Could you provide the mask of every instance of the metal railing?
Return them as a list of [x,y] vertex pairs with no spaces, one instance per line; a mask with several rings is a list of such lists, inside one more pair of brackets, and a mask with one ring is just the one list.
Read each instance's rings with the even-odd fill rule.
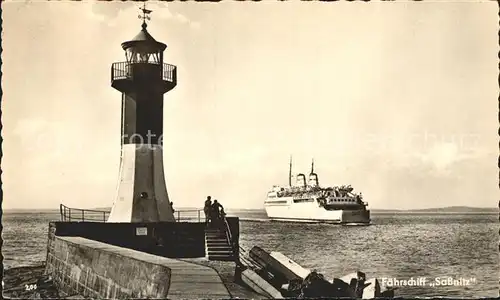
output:
[[106,222],[107,218],[109,215],[110,211],[100,210],[83,209],[73,208],[68,207],[60,203],[60,211],[61,221],[65,221],[69,222],[73,221],[90,222]]
[[113,80],[128,79],[132,79],[132,70],[130,67],[130,63],[126,62],[118,62],[112,64],[111,75],[111,79]]
[[203,209],[186,209],[182,210],[175,210],[174,213],[175,218],[177,222],[205,222],[205,215]]
[[[101,222],[106,222],[107,219],[111,211],[105,210],[95,210],[87,209],[71,208],[64,205],[60,203],[60,211],[61,221],[65,221],[72,222],[70,221]],[[182,210],[174,210],[174,216],[177,222],[204,222],[205,215],[202,209],[186,209]]]
[[164,63],[163,65],[162,72],[162,80],[174,83],[176,83],[177,71],[176,66]]
[[[151,64],[153,63],[145,63],[137,62],[133,63],[129,62],[117,62],[112,64],[111,73],[111,81],[123,79],[133,79],[133,71],[132,64]],[[174,83],[176,83],[177,75],[177,70],[176,66],[165,63],[163,63],[162,68],[162,80]]]

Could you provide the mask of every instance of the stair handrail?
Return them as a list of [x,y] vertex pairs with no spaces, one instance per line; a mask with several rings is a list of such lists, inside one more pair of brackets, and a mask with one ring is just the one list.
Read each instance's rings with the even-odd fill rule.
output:
[[240,262],[239,259],[239,249],[236,249],[235,244],[235,243],[233,240],[230,227],[226,217],[225,218],[225,214],[222,216],[222,220],[223,218],[226,229],[226,238],[230,246],[231,246],[231,250],[236,262]]
[[226,218],[224,214],[222,217],[224,221],[226,232],[226,237],[228,241],[230,244],[231,246],[232,244],[232,236],[230,228],[229,223],[228,223]]

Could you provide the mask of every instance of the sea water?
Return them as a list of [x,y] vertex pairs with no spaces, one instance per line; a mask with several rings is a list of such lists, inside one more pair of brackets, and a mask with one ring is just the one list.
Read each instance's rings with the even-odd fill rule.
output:
[[[330,224],[311,224],[272,222],[267,219],[264,211],[248,211],[240,210],[227,213],[244,218],[240,223],[240,245],[247,250],[256,245],[268,251],[280,251],[304,267],[317,270],[328,278],[339,277],[359,270],[366,273],[367,279],[374,277],[384,280],[385,285],[397,285],[396,295],[401,296],[431,296],[494,297],[498,296],[498,271],[499,267],[498,242],[498,216],[494,214],[372,214],[373,226],[360,227],[342,226]],[[56,211],[46,212],[21,212],[13,213],[5,212],[3,216],[3,246],[2,250],[5,268],[40,264],[45,260],[48,229],[48,221],[59,220],[59,213]]]

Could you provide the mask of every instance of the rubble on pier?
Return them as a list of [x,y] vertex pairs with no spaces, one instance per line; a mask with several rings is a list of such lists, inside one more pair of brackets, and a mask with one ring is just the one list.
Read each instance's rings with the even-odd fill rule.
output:
[[315,270],[309,270],[304,268],[280,252],[268,252],[255,245],[249,252],[247,256],[241,256],[242,265],[240,275],[242,281],[265,296],[271,298],[278,298],[289,297],[301,299],[308,298],[329,297],[340,297],[370,299],[379,297],[388,298],[394,297],[394,289],[387,287],[381,287],[378,279],[374,278],[367,280],[365,273],[359,271],[339,278],[328,279],[322,274]]

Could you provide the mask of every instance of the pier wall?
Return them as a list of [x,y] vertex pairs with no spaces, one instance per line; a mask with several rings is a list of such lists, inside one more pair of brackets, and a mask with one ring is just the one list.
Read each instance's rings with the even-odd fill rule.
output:
[[[49,225],[49,235],[53,234],[57,236],[76,236],[131,249],[166,257],[177,258],[188,258],[205,257],[205,223],[181,222],[128,223],[75,222],[51,222]],[[238,245],[239,237],[239,219],[236,217],[228,217],[227,219],[232,235],[234,241]]]
[[171,271],[169,267],[164,265],[155,263],[155,256],[78,237],[61,237],[53,236],[49,246],[49,251],[47,255],[45,274],[51,276],[58,289],[68,295],[80,295],[88,297],[101,299],[108,298],[122,299],[127,298],[167,298],[170,282]]
[[131,249],[167,257],[183,257],[188,258],[205,256],[204,224],[198,223],[109,223],[84,222],[53,222],[49,226],[55,227],[54,234],[58,236],[76,236]]
[[[197,257],[204,256],[204,236],[205,224],[187,223],[163,224],[159,223],[137,224],[69,222],[51,222],[49,225],[45,274],[52,278],[59,291],[67,296],[78,295],[99,299],[110,298],[166,298],[174,295],[186,297],[195,286],[199,286],[199,293],[216,293],[217,298],[228,298],[227,291],[217,273],[212,269],[165,257],[165,252],[173,257],[187,257],[178,253],[183,248],[171,246],[179,242],[186,247],[202,248],[193,250],[185,247],[185,251],[191,251],[190,255]],[[233,238],[238,244],[239,232],[239,218],[228,220]],[[215,287],[207,290],[206,285]],[[164,242],[164,247],[158,244]]]

